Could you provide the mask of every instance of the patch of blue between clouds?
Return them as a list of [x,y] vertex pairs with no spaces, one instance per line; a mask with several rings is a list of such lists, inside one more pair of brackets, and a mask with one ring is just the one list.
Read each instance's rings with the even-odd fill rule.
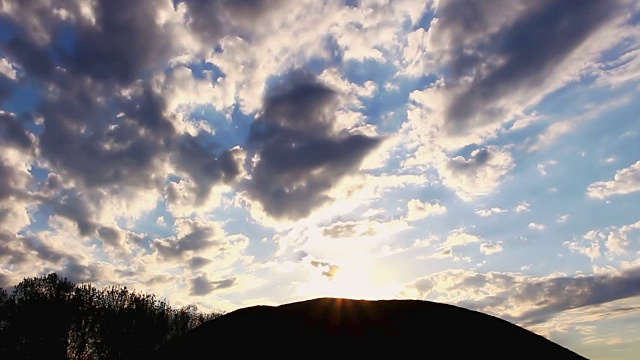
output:
[[198,79],[206,79],[208,73],[211,73],[211,79],[215,82],[219,78],[224,78],[225,74],[221,71],[219,67],[212,63],[208,62],[205,60],[200,60],[200,61],[188,63],[186,66],[188,68],[192,71],[193,76]]
[[[154,209],[140,216],[132,227],[135,232],[146,234],[145,235],[143,242],[139,245],[147,251],[152,253],[151,243],[153,239],[164,238],[174,235],[173,222],[174,224],[175,219],[167,209],[164,201],[159,201]],[[158,218],[162,216],[164,219],[165,225],[158,224]],[[118,225],[122,228],[127,228],[125,224],[119,223]]]
[[[270,260],[277,249],[277,244],[270,240],[275,235],[275,231],[259,224],[251,218],[250,214],[246,209],[232,206],[224,206],[214,209],[211,213],[216,220],[224,222],[224,229],[228,235],[233,235],[240,234],[245,236],[250,239],[248,246],[244,253],[249,256],[254,256],[256,261],[266,261]],[[266,238],[265,243],[261,240]]]
[[238,146],[245,147],[244,145],[248,137],[251,126],[254,120],[254,116],[242,113],[238,106],[234,107],[230,119],[224,114],[216,110],[210,105],[199,105],[192,112],[190,117],[194,120],[205,120],[212,128],[215,134],[202,133],[198,136],[198,140],[204,145],[208,145],[213,149],[215,153],[220,153],[225,150]]
[[36,109],[40,104],[42,93],[42,89],[37,86],[31,80],[18,85],[13,93],[6,99],[0,103],[0,107],[5,111],[11,112],[18,115],[29,113]]

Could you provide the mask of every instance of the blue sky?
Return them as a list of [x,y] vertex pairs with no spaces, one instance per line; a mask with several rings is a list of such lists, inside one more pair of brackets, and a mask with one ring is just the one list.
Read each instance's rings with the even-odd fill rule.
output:
[[638,349],[640,305],[640,121],[640,35],[638,3],[630,0],[458,1],[166,0],[123,1],[41,0],[22,2],[0,0],[0,287],[54,271],[72,280],[103,286],[119,284],[167,298],[172,305],[196,304],[202,309],[231,309],[258,304],[278,304],[321,296],[361,298],[412,298],[446,302],[489,313],[522,325],[590,358],[631,359]]

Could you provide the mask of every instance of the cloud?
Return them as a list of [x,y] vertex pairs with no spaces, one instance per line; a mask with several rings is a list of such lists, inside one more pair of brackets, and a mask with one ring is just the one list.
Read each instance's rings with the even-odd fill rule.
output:
[[516,273],[491,272],[481,273],[468,270],[448,270],[418,279],[407,285],[407,294],[415,291],[419,298],[446,302],[488,313],[525,325],[531,325],[546,321],[552,315],[568,310],[601,304],[640,295],[640,268],[636,267],[603,274],[579,275],[572,277],[560,274],[537,277],[531,277]]
[[407,206],[408,210],[407,215],[403,218],[407,221],[413,221],[425,218],[434,215],[443,214],[447,211],[446,207],[438,203],[429,203],[423,202],[417,199],[413,199],[408,202]]
[[564,215],[559,215],[557,220],[555,221],[558,223],[565,223],[569,220],[570,216],[570,214],[562,214]]
[[603,238],[606,235],[598,231],[591,231],[586,234],[583,237],[580,241],[564,242],[563,245],[567,247],[571,252],[576,253],[582,254],[590,258],[592,262],[601,256],[601,250],[600,243]]
[[215,281],[210,281],[205,274],[194,277],[191,281],[190,295],[195,296],[202,296],[207,295],[213,291],[231,288],[235,285],[236,281],[236,277],[228,278],[223,280]]
[[595,1],[550,1],[537,3],[480,1],[471,6],[465,1],[448,1],[440,4],[437,10],[439,21],[433,25],[432,38],[436,46],[435,53],[447,63],[453,76],[448,82],[451,98],[447,105],[445,113],[449,132],[470,133],[474,129],[490,123],[503,121],[514,113],[513,104],[524,106],[534,103],[551,90],[563,84],[564,79],[553,76],[567,70],[562,67],[586,41],[601,28],[619,15],[620,7]]
[[613,156],[603,159],[600,160],[601,163],[608,164],[617,162],[619,160],[616,157]]
[[538,164],[537,166],[537,170],[539,171],[541,175],[546,176],[548,173],[548,167],[551,166],[555,166],[559,163],[555,160],[550,160]]
[[484,243],[480,245],[480,252],[486,255],[490,255],[502,252],[503,248],[501,244],[499,243]]
[[336,223],[322,229],[322,235],[334,238],[343,238],[356,237],[371,236],[377,234],[377,229],[373,227],[367,222],[345,222],[341,223]]
[[438,252],[428,256],[427,258],[438,259],[450,258],[453,257],[453,253],[452,248],[448,247],[447,247],[440,249],[439,252]]
[[479,237],[475,235],[467,233],[462,230],[454,230],[451,234],[447,236],[446,240],[443,244],[443,246],[448,247],[453,247],[465,245],[481,241]]
[[471,152],[469,158],[458,156],[451,159],[440,170],[440,174],[443,184],[455,190],[457,195],[465,201],[469,201],[476,197],[489,194],[496,189],[506,175],[514,166],[513,158],[508,152],[494,147],[486,147],[488,148],[477,149]]
[[543,224],[542,224],[531,222],[530,224],[529,222],[528,228],[529,228],[536,231],[544,231],[546,228],[547,227]]
[[487,209],[483,209],[475,211],[476,214],[482,217],[488,217],[494,214],[497,214],[506,212],[509,210],[498,208],[500,207],[492,207],[494,208]]
[[631,232],[638,230],[640,230],[640,221],[632,224],[624,225],[618,228],[613,228],[607,237],[606,246],[610,255],[618,255],[626,253],[627,249],[631,242],[629,238]]
[[518,213],[531,211],[530,208],[530,203],[523,201],[516,206],[515,211]]
[[17,78],[17,74],[15,66],[10,63],[9,61],[4,58],[0,58],[0,74],[4,75],[7,78],[12,80],[16,80]]
[[225,244],[224,235],[218,224],[188,219],[178,219],[176,223],[177,232],[176,236],[155,240],[152,245],[163,259],[170,260],[187,260],[184,258],[189,258],[189,254],[201,254],[203,250],[216,247],[221,250],[223,249]]
[[326,262],[312,260],[310,264],[314,267],[322,269],[322,275],[326,277],[331,281],[340,270],[340,266]]
[[0,138],[2,141],[3,145],[8,146],[25,151],[31,151],[33,148],[35,140],[35,136],[25,128],[25,124],[29,123],[31,119],[22,117],[19,117],[12,113],[10,113],[0,110]]
[[249,147],[255,150],[256,158],[247,187],[249,196],[260,203],[266,213],[274,218],[295,220],[309,216],[314,209],[333,200],[326,194],[342,178],[356,171],[366,155],[380,145],[381,139],[359,134],[351,134],[347,128],[336,132],[332,127],[340,95],[333,90],[302,74],[293,74],[290,81],[283,90],[277,91],[266,99],[262,115],[252,124]]
[[640,161],[639,161],[626,168],[617,171],[614,176],[614,180],[608,181],[599,181],[589,185],[587,191],[587,196],[593,198],[604,199],[613,195],[622,195],[640,191]]

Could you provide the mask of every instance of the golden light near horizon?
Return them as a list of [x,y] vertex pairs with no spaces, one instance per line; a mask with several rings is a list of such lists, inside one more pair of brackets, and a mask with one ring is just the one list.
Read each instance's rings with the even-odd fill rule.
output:
[[392,270],[378,261],[370,254],[351,254],[337,258],[332,268],[325,264],[321,268],[311,272],[307,282],[299,285],[297,293],[301,296],[308,297],[332,297],[370,300],[395,298],[402,289],[402,285],[394,279],[394,275]]

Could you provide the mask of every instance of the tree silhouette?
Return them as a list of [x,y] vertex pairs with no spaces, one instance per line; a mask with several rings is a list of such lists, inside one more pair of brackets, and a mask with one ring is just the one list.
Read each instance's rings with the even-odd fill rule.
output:
[[180,336],[206,321],[221,315],[221,313],[202,314],[193,305],[174,310],[165,301],[159,300],[153,295],[131,292],[125,287],[115,286],[99,290],[89,284],[77,285],[53,273],[41,277],[27,278],[14,287],[12,295],[0,287],[0,359],[138,359],[166,344],[170,339]]

